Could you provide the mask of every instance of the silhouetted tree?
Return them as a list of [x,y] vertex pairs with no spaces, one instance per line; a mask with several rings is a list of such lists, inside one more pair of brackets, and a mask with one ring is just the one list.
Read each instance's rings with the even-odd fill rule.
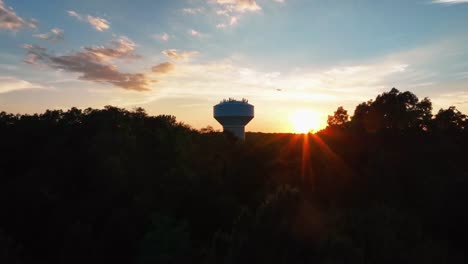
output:
[[333,116],[328,116],[327,123],[329,127],[341,127],[345,125],[349,120],[349,116],[346,110],[341,106],[335,111]]
[[468,172],[465,165],[468,146],[467,116],[454,107],[442,109],[432,118],[432,105],[429,99],[419,100],[414,94],[393,89],[357,106],[350,121],[346,110],[340,106],[328,120],[329,127],[315,134],[301,135],[289,134],[247,133],[246,141],[238,141],[228,133],[220,133],[208,127],[199,131],[179,122],[171,115],[150,116],[143,108],[128,110],[112,106],[96,109],[48,110],[40,114],[24,115],[0,113],[0,263],[7,263],[163,263],[467,263],[465,241],[468,236],[468,214],[465,209],[468,198]]
[[201,128],[200,131],[202,133],[213,133],[218,132],[211,126],[206,126],[208,127]]
[[185,224],[177,222],[169,217],[160,214],[154,213],[151,218],[151,224],[144,236],[141,242],[137,258],[137,263],[145,264],[148,263],[185,263],[191,260],[190,251],[190,240],[189,233]]
[[413,94],[410,92],[401,92],[394,88],[391,91],[378,95],[374,102],[373,100],[358,105],[352,118],[353,123],[358,126],[369,132],[375,132],[383,129],[398,130],[403,130],[413,128],[422,129],[426,129],[432,117],[432,105],[429,99],[426,98],[421,101]]
[[447,109],[440,109],[436,116],[434,122],[437,130],[445,131],[450,130],[450,131],[463,130],[467,128],[468,120],[467,121],[467,116],[463,114],[458,110],[457,110],[455,106],[452,106]]

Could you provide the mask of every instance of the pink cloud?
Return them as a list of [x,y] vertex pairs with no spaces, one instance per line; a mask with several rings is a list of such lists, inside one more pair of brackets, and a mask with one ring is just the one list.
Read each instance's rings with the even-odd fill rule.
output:
[[14,10],[10,7],[5,6],[4,0],[0,0],[0,29],[14,30],[12,31],[18,30],[22,28],[36,28],[37,26],[37,21],[33,19],[31,19],[27,21],[16,14]]
[[27,55],[24,61],[29,64],[38,64],[45,65],[53,69],[62,70],[68,72],[80,74],[79,79],[101,83],[107,83],[127,90],[142,91],[149,90],[149,85],[155,81],[148,79],[144,73],[124,73],[119,71],[116,66],[109,61],[111,59],[135,59],[140,57],[133,53],[135,44],[125,36],[111,42],[109,46],[84,47],[82,51],[71,53],[64,55],[55,55],[47,51],[47,49],[36,45],[25,45],[24,47],[27,51]]
[[110,22],[104,18],[96,17],[89,15],[82,15],[78,13],[75,11],[69,10],[71,11],[67,11],[68,15],[72,17],[74,17],[81,21],[84,21],[88,23],[96,30],[101,32],[109,29],[110,27]]
[[162,53],[171,59],[176,60],[184,60],[189,59],[194,56],[198,55],[200,53],[197,51],[185,51],[179,52],[179,51],[175,49],[171,49],[169,50],[164,50]]
[[37,34],[33,35],[34,37],[53,42],[53,43],[57,43],[63,40],[64,38],[64,31],[58,28],[53,28],[49,33]]

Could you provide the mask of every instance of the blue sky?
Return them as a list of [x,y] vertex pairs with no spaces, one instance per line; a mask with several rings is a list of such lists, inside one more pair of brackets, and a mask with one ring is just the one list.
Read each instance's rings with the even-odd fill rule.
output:
[[468,111],[468,0],[403,0],[383,1],[361,0],[346,1],[340,0],[177,0],[165,1],[143,0],[126,1],[122,0],[47,0],[41,1],[19,0],[0,0],[0,110],[17,113],[35,113],[49,109],[77,107],[102,107],[109,104],[129,108],[141,106],[151,114],[174,114],[179,120],[198,128],[208,125],[220,127],[212,117],[212,106],[225,97],[247,97],[256,107],[256,117],[247,129],[253,131],[278,132],[293,131],[291,120],[297,112],[307,112],[317,128],[324,125],[326,116],[342,105],[352,112],[357,104],[393,87],[413,92],[421,98],[428,96],[432,99],[435,111],[453,105],[464,112]]

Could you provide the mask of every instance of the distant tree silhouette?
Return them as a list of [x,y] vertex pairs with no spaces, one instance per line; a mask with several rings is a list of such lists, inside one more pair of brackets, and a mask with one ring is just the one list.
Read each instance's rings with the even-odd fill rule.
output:
[[206,126],[208,127],[201,128],[200,131],[202,133],[213,133],[218,132],[211,126]]
[[375,101],[371,100],[357,106],[352,120],[353,124],[369,132],[375,132],[383,129],[398,130],[403,130],[412,128],[421,129],[426,129],[432,117],[432,105],[429,99],[425,97],[421,102],[412,92],[401,92],[394,88],[391,91],[378,95]]
[[452,106],[441,110],[433,117],[431,101],[426,98],[419,100],[413,93],[391,90],[357,106],[351,119],[344,107],[339,107],[328,119],[328,127],[314,134],[299,135],[289,134],[249,133],[245,142],[240,142],[228,133],[221,133],[209,127],[197,131],[169,115],[151,116],[142,107],[131,110],[110,106],[99,109],[48,110],[41,114],[23,115],[0,112],[0,263],[178,263],[452,263],[465,263],[468,258],[466,251],[468,186],[468,172],[465,165],[468,146],[467,116]]
[[349,116],[346,110],[341,106],[339,107],[338,107],[333,116],[328,116],[327,122],[328,126],[332,127],[335,126],[344,126],[349,120]]
[[468,121],[467,116],[463,114],[458,110],[457,110],[455,106],[452,106],[447,109],[440,109],[436,115],[434,121],[436,129],[443,131],[451,130],[449,131],[463,130],[468,129]]

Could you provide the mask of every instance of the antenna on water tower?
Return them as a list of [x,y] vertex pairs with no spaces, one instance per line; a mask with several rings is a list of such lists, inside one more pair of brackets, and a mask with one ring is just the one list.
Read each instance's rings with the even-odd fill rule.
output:
[[245,141],[245,127],[254,117],[254,106],[248,103],[248,100],[244,99],[240,101],[230,98],[229,99],[225,99],[218,104],[214,106],[214,117],[223,127],[224,131],[228,131],[234,134],[238,138]]

